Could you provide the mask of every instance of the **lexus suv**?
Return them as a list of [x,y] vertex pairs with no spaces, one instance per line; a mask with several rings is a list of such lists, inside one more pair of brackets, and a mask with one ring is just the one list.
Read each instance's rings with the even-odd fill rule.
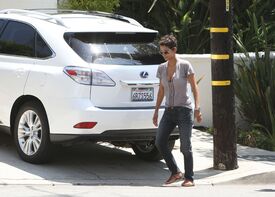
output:
[[[158,51],[158,47],[154,44],[158,32],[144,27],[133,19],[118,15],[99,12],[91,12],[64,10],[34,10],[7,9],[0,11],[0,124],[2,128],[7,128],[14,139],[19,156],[25,161],[32,163],[40,163],[48,161],[52,144],[74,142],[81,140],[104,141],[120,146],[131,146],[138,157],[147,160],[159,160],[161,157],[154,144],[156,129],[152,123],[152,119],[159,83],[156,77],[156,71],[159,64],[164,61]],[[172,149],[179,134],[175,131],[171,137],[169,146]]]

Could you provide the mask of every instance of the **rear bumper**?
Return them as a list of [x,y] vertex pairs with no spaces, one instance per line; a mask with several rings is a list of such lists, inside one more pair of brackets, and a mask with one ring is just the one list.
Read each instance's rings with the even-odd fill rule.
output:
[[[154,140],[156,135],[157,129],[141,129],[143,130],[135,129],[131,129],[129,130],[107,130],[100,134],[92,134],[88,135],[82,134],[84,135],[60,134],[52,134],[51,133],[50,138],[53,143],[58,143],[74,141],[82,141],[89,140],[97,142],[95,141],[100,141],[121,142],[128,142],[145,141],[149,141]],[[179,136],[178,129],[175,129],[172,133],[170,137],[170,139],[178,139]]]
[[[64,141],[76,138],[88,138],[102,140],[107,140],[111,139],[115,140],[140,139],[146,139],[154,137],[157,129],[153,124],[152,119],[154,112],[154,108],[142,107],[144,108],[102,108],[94,107],[90,99],[86,99],[77,98],[73,99],[55,100],[55,106],[50,104],[45,106],[48,117],[50,129],[51,141]],[[91,129],[83,129],[75,128],[73,126],[81,122],[96,122],[97,124]],[[159,109],[159,120],[163,113],[164,109]]]

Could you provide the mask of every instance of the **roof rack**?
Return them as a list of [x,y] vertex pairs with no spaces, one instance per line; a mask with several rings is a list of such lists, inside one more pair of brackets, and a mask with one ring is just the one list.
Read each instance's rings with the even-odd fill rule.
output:
[[68,13],[75,14],[82,14],[98,16],[110,18],[126,22],[130,23],[137,26],[142,26],[140,23],[135,20],[131,18],[116,14],[112,13],[103,12],[97,11],[86,11],[80,10],[62,9],[47,8],[45,9],[29,9],[29,11],[39,11],[38,13],[42,12],[43,13],[50,15],[61,14],[70,14]]
[[131,18],[116,14],[103,12],[93,11],[92,11],[88,13],[93,15],[100,16],[101,16],[115,19],[127,22],[133,24],[137,26],[143,26],[140,23],[135,20]]
[[[5,10],[1,10],[0,13],[5,14],[19,14],[29,16],[40,19],[55,23],[56,24],[66,27],[66,26],[62,20],[62,19],[52,15],[35,11],[19,9],[3,9]],[[54,21],[56,22],[53,22]]]

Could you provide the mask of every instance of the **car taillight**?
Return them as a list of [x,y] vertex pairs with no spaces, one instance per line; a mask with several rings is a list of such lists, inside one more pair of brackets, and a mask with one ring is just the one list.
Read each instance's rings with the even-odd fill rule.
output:
[[115,86],[115,82],[105,73],[104,72],[99,70],[93,69],[92,76],[92,85],[99,86]]
[[97,123],[98,122],[79,122],[81,123],[77,123],[77,124],[73,126],[74,128],[83,129],[90,129],[94,127]]
[[68,75],[70,77],[75,81],[78,83],[86,85],[91,85],[92,83],[92,70],[88,68],[72,66],[68,66],[63,69],[64,73]]
[[102,71],[94,69],[92,70],[89,68],[73,66],[68,66],[63,69],[64,73],[68,75],[71,78],[78,83],[86,85],[105,86],[115,86],[115,82],[105,73]]

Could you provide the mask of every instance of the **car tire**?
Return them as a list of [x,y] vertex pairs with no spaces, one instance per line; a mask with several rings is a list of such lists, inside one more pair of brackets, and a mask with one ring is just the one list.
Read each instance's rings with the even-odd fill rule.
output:
[[16,116],[14,124],[14,138],[18,154],[23,160],[27,162],[36,164],[43,163],[49,161],[50,151],[51,145],[49,137],[49,127],[47,118],[46,113],[44,109],[40,103],[34,101],[32,102],[28,102],[23,105],[19,110]]
[[[149,142],[144,142],[140,143],[140,142],[132,144],[132,148],[136,155],[138,157],[146,161],[158,161],[164,158],[162,157],[161,153],[158,150],[156,146],[155,145],[155,141],[147,141]],[[169,140],[168,145],[170,150],[172,150],[174,146],[175,142],[175,140]]]

